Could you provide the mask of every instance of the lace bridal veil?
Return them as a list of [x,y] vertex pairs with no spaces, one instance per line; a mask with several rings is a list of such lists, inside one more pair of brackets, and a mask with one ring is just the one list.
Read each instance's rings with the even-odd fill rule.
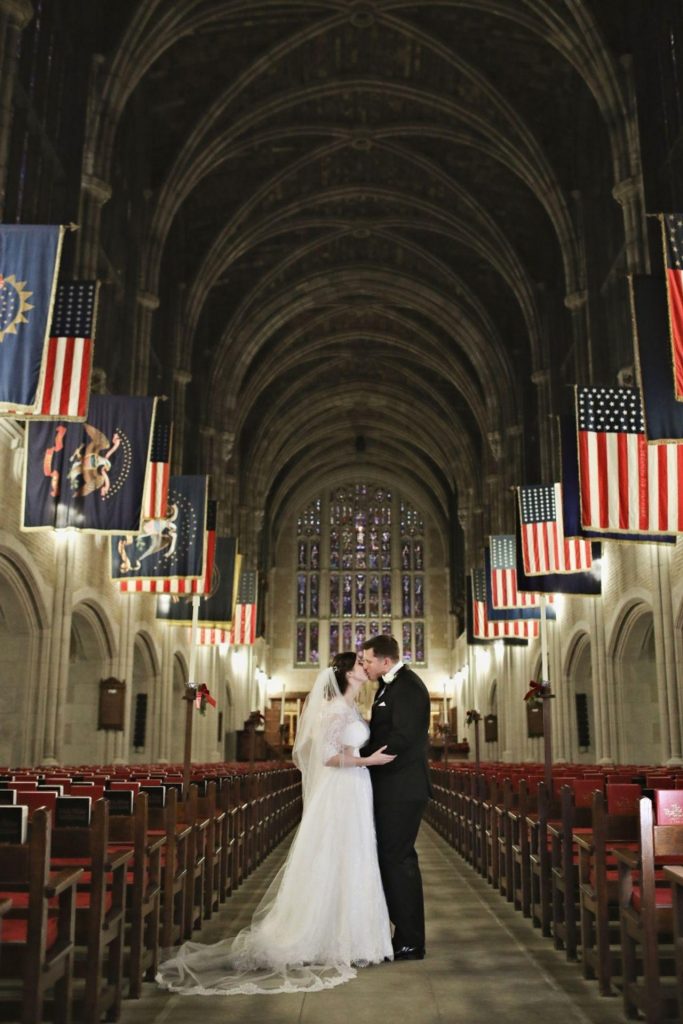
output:
[[187,941],[179,948],[164,951],[157,979],[162,986],[183,994],[242,994],[316,991],[346,982],[357,975],[348,955],[348,944],[339,939],[339,931],[345,928],[338,918],[339,863],[346,853],[337,830],[330,833],[330,815],[343,814],[343,808],[335,805],[334,794],[322,792],[345,770],[325,770],[324,764],[330,717],[356,715],[344,701],[334,699],[341,697],[333,669],[326,669],[319,674],[303,708],[292,758],[302,773],[304,815],[285,862],[266,891],[249,925],[235,937],[210,945]]

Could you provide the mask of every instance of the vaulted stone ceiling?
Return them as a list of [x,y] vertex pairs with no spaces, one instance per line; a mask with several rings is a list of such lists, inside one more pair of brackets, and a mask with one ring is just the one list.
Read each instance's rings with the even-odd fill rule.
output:
[[[190,372],[186,460],[201,427],[214,428],[228,445],[215,444],[213,468],[233,476],[240,505],[265,511],[272,530],[293,491],[326,473],[388,469],[422,496],[444,525],[456,508],[488,505],[488,526],[504,526],[510,485],[552,469],[544,434],[554,389],[592,372],[583,312],[588,272],[604,278],[624,241],[623,215],[611,189],[634,176],[626,80],[607,39],[615,5],[567,0],[442,0],[438,2],[311,0],[149,0],[110,5],[101,42],[109,84],[102,112],[121,111],[93,145],[94,161],[110,160],[123,139],[144,137],[142,173],[148,212],[138,273],[140,289],[162,299],[143,367]],[[586,265],[584,219],[600,219],[603,239]]]

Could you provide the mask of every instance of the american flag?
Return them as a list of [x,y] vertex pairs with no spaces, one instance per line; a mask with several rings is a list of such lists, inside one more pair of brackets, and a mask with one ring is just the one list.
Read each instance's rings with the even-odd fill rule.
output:
[[214,568],[216,544],[217,510],[218,502],[210,499],[207,504],[205,535],[205,549],[204,574],[202,578],[189,581],[191,588],[189,592],[193,594],[206,595],[210,594],[212,587]]
[[255,642],[256,634],[256,607],[257,585],[257,572],[249,570],[242,570],[240,577],[232,631],[232,642],[237,645],[241,644],[250,645]]
[[683,400],[683,214],[660,214],[662,229],[666,270],[670,331],[674,372],[674,392],[677,399]]
[[[230,643],[230,629],[219,627],[203,627],[199,626],[197,633],[197,644],[201,646],[209,646],[226,645]],[[191,630],[188,630],[189,636],[191,636]]]
[[98,288],[98,281],[78,281],[58,284],[46,356],[42,392],[38,399],[34,413],[35,417],[80,420],[86,419],[92,365]]
[[474,569],[472,573],[472,632],[475,637],[481,639],[498,639],[507,638],[530,639],[538,637],[539,633],[539,620],[525,620],[519,619],[493,622],[489,619],[487,613],[486,588],[486,578],[484,569]]
[[168,500],[172,427],[166,402],[158,402],[146,479],[145,502],[145,509],[144,514],[146,519],[160,519],[166,514],[168,506]]
[[495,535],[490,537],[491,580],[492,603],[494,608],[499,609],[532,608],[540,607],[540,594],[522,592],[517,589],[516,550],[516,539],[514,535]]
[[683,443],[646,444],[640,391],[636,388],[582,387],[575,388],[576,397],[582,525],[596,531],[666,533],[683,533]]
[[536,575],[579,572],[589,569],[592,563],[591,542],[580,538],[564,538],[561,483],[550,485],[523,486],[518,488],[520,503],[522,551],[524,570],[527,575]]

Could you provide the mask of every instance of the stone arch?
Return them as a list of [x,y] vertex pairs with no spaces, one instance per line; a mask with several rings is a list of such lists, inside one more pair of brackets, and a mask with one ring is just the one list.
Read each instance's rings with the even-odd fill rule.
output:
[[61,711],[62,732],[59,746],[61,762],[65,764],[100,763],[106,760],[108,733],[97,730],[100,680],[111,675],[115,649],[113,628],[101,605],[92,598],[79,600],[72,609],[69,668],[64,707]]
[[[567,688],[569,701],[565,703],[565,712],[569,717],[570,760],[580,763],[594,763],[596,759],[595,697],[593,689],[591,639],[590,633],[581,628],[570,640],[562,674],[563,686]],[[584,695],[589,745],[580,745],[578,716],[579,706],[577,695]]]
[[[158,745],[158,711],[160,703],[159,685],[160,681],[160,665],[155,643],[147,631],[141,629],[134,638],[132,665],[131,692],[130,749],[126,755],[131,762],[147,762],[154,760]],[[139,746],[135,745],[135,732],[138,696],[146,697],[144,737],[144,743]]]
[[[189,677],[189,667],[183,652],[177,649],[173,654],[172,663],[171,710],[170,718],[172,724],[170,734],[170,759],[172,763],[183,761],[184,753],[184,710],[185,706],[182,702]],[[177,726],[182,721],[182,727]]]
[[484,759],[491,760],[498,760],[500,755],[501,729],[501,722],[499,716],[499,704],[498,700],[499,686],[498,675],[495,673],[489,684],[488,691],[486,695],[486,702],[482,712],[483,717],[492,716],[496,718],[498,734],[498,739],[494,741],[486,741],[485,734],[485,721],[480,726],[482,752]]
[[48,619],[43,584],[30,564],[26,553],[18,543],[6,537],[3,530],[0,536],[0,687],[6,698],[0,706],[0,763],[12,766],[31,763],[34,759],[32,745],[39,731],[40,707],[39,690],[47,657],[48,642],[46,632]]
[[607,650],[608,665],[611,670],[613,703],[616,718],[617,758],[621,763],[659,763],[662,759],[662,711],[659,698],[656,663],[653,613],[649,603],[635,596],[626,600],[617,614]]

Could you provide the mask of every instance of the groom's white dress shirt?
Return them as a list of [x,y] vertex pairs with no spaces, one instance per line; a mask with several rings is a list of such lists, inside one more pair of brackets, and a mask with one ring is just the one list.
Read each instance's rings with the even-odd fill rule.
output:
[[399,660],[392,668],[391,670],[382,677],[382,685],[375,699],[377,701],[379,701],[385,691],[387,686],[391,684],[399,671],[404,665],[403,661]]

